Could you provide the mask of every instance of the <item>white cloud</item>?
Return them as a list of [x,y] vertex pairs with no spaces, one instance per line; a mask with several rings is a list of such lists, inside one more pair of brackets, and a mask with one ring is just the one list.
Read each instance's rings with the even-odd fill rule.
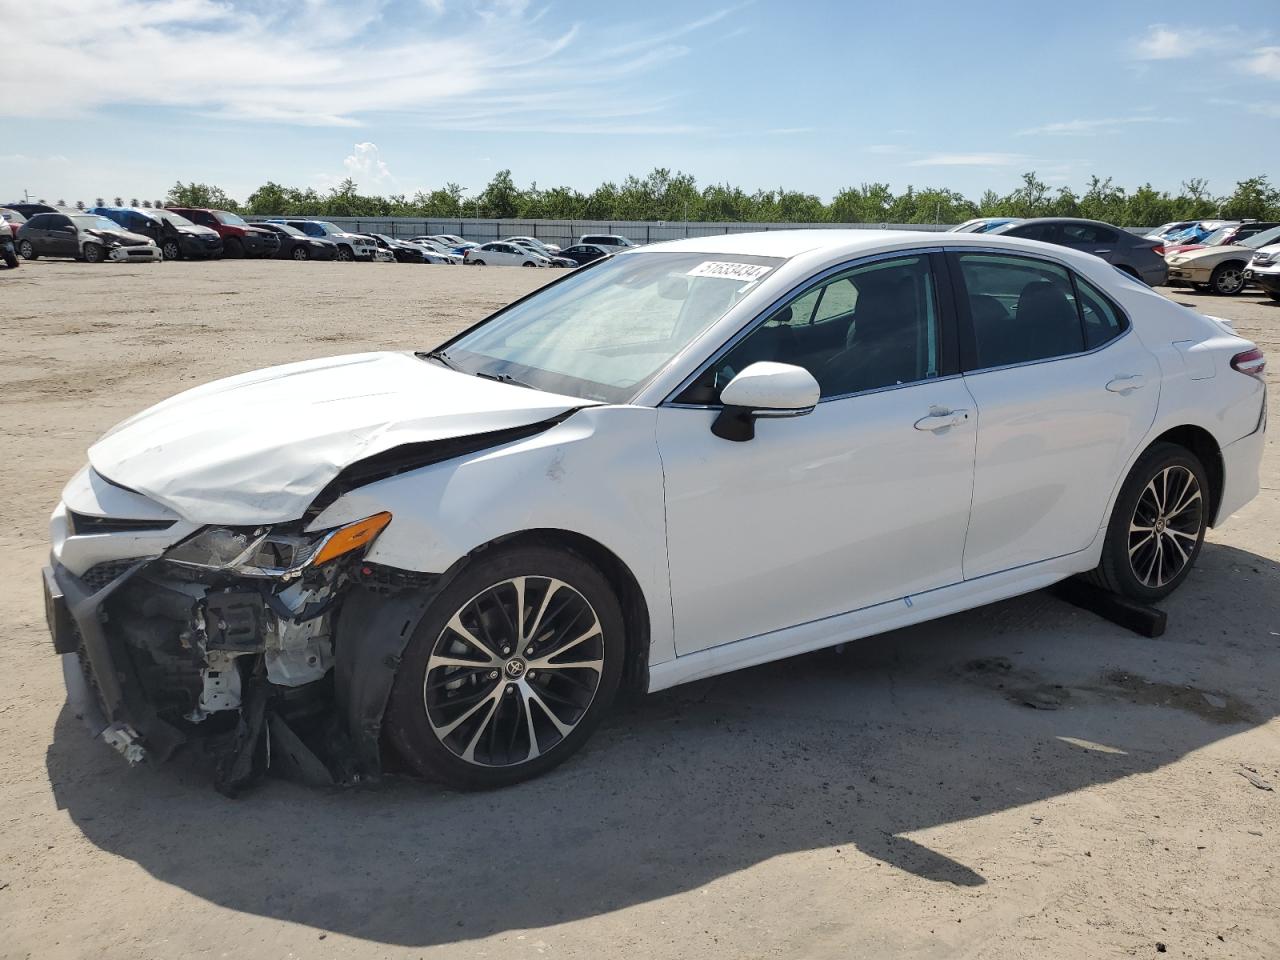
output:
[[1258,48],[1244,61],[1243,68],[1247,73],[1273,80],[1280,80],[1280,46],[1267,46]]
[[439,128],[495,131],[548,129],[605,133],[671,132],[669,125],[634,120],[662,109],[661,100],[641,82],[645,73],[688,54],[689,48],[673,41],[717,23],[727,11],[715,11],[680,26],[628,23],[609,36],[585,36],[583,30],[521,0],[426,0],[415,6],[336,0],[242,6],[212,0],[42,0],[36,3],[6,4],[6,34],[24,38],[0,59],[0,88],[23,92],[0,100],[0,117],[76,117],[107,106],[155,106],[225,119],[342,127],[360,127],[380,113]]
[[1018,136],[1037,135],[1092,135],[1113,132],[1125,126],[1139,124],[1164,124],[1186,122],[1179,118],[1143,115],[1094,119],[1078,119],[1049,123],[1019,131]]
[[1211,27],[1176,27],[1161,23],[1151,25],[1145,34],[1133,44],[1133,54],[1138,60],[1155,61],[1182,59],[1209,53],[1224,52],[1237,54],[1267,36],[1267,31],[1246,31],[1237,26]]
[[378,146],[370,141],[355,144],[353,153],[345,158],[343,162],[347,175],[366,190],[395,184],[387,164],[381,158]]
[[1033,162],[1032,158],[1024,154],[1016,153],[940,153],[910,161],[907,165],[913,167],[952,166],[1005,167],[1023,165]]

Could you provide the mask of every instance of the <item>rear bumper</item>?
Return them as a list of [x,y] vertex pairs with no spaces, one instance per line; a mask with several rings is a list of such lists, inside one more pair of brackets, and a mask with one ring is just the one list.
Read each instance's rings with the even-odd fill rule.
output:
[[1162,262],[1139,270],[1139,274],[1142,280],[1150,286],[1161,286],[1167,284],[1169,277],[1169,270],[1168,265]]
[[1266,395],[1264,391],[1258,427],[1254,432],[1224,447],[1221,452],[1224,470],[1223,492],[1215,520],[1215,527],[1221,527],[1232,514],[1250,502],[1260,490],[1260,468],[1266,437]]
[[246,257],[272,257],[280,250],[280,244],[278,240],[257,235],[247,234],[241,239]]

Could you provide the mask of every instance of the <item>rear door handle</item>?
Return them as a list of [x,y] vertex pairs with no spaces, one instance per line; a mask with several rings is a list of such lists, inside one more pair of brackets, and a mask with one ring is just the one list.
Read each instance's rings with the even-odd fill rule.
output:
[[1145,385],[1145,377],[1140,374],[1117,376],[1106,384],[1106,389],[1111,392],[1125,394],[1141,388]]
[[914,427],[918,430],[935,432],[960,425],[969,419],[969,410],[949,410],[933,408],[930,414],[915,422]]

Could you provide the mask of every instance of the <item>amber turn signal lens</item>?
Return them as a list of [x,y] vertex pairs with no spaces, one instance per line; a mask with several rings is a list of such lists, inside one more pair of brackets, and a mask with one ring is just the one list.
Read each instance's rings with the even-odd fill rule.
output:
[[329,537],[311,561],[311,565],[318,566],[354,550],[364,547],[371,543],[392,519],[392,515],[386,511],[340,528]]

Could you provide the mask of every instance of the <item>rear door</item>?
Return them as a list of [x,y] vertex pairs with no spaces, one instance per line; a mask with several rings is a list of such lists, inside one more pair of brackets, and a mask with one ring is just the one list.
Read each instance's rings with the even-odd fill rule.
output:
[[949,256],[960,314],[961,350],[964,378],[977,410],[977,441],[972,509],[964,553],[964,577],[969,579],[1077,552],[1088,547],[1107,519],[1106,506],[1124,467],[1154,421],[1159,391],[1159,369],[1154,357],[1141,345],[1119,305],[1059,263],[1034,256],[998,252],[954,251]]
[[1117,231],[1100,225],[1085,223],[1062,222],[1059,226],[1059,244],[1090,253],[1110,261],[1121,239]]

